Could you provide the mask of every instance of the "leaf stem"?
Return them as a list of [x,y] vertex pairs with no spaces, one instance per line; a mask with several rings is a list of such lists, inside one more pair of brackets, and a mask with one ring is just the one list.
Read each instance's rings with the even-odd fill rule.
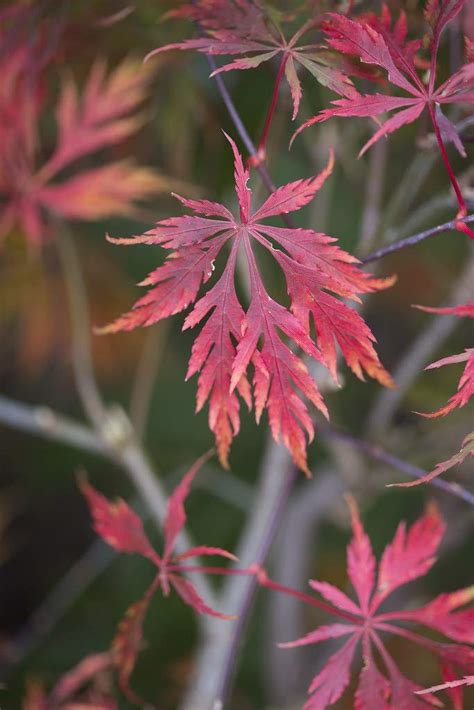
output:
[[459,205],[459,209],[455,223],[455,227],[458,231],[462,231],[467,234],[472,238],[474,238],[474,232],[467,227],[465,223],[460,221],[463,218],[467,215],[467,207],[461,190],[458,183],[451,165],[436,117],[436,113],[433,104],[429,103],[428,105],[429,111],[435,134],[443,160],[456,196]]
[[263,570],[260,574],[257,574],[257,580],[260,586],[268,588],[296,598],[303,602],[334,615],[351,623],[362,624],[362,618],[352,615],[337,608],[312,596],[300,591],[275,582],[269,578]]
[[[362,258],[360,263],[367,264],[373,262],[390,254],[416,244],[432,236],[435,236],[449,230],[459,230],[461,225],[466,225],[474,221],[474,213],[460,219],[457,218],[405,238],[377,250]],[[465,231],[463,228],[461,231]]]
[[[323,423],[318,425],[319,433],[324,437],[330,439],[338,439],[346,442],[375,460],[376,460],[401,472],[412,478],[418,479],[422,478],[426,475],[426,471],[416,466],[411,463],[398,458],[386,451],[380,446],[361,439],[359,439],[344,431]],[[430,481],[430,484],[455,496],[474,506],[474,494],[467,490],[457,483],[452,482],[437,478]]]
[[[439,648],[440,644],[416,633],[412,631],[392,624],[388,624],[378,621],[379,617],[374,618],[374,624],[377,630],[380,630],[395,635],[399,636],[425,648],[434,653],[439,653]],[[401,614],[400,616],[393,618],[402,618]],[[384,618],[389,615],[383,615]],[[416,619],[412,619],[411,620],[416,621]]]
[[432,104],[430,102],[429,107],[429,111],[435,134],[441,153],[444,163],[457,198],[460,210],[458,217],[464,217],[467,213],[467,209],[465,201],[455,176],[444,144],[436,117],[436,114]]
[[276,77],[272,97],[267,113],[261,137],[258,144],[257,154],[251,159],[251,163],[254,167],[264,160],[266,155],[266,144],[275,110],[281,83],[284,75],[286,65],[288,58],[288,54],[284,53],[282,57]]
[[200,572],[205,574],[220,575],[245,575],[247,576],[255,574],[255,570],[251,567],[242,569],[238,568],[200,565],[170,565],[166,567],[167,571],[172,572],[187,573]]

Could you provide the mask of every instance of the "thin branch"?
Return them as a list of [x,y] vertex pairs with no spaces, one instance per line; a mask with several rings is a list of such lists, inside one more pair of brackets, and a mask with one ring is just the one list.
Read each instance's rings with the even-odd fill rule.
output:
[[[247,151],[251,157],[256,157],[258,152],[256,147],[241,118],[239,113],[220,73],[214,76],[219,93],[239,136],[243,143]],[[265,165],[262,163],[255,167],[269,193],[277,189]],[[216,62],[212,56],[206,55],[207,60],[212,72],[217,70]]]
[[[253,523],[255,527],[253,531],[250,522],[248,539],[243,541],[247,555],[251,554],[253,547],[255,546],[254,560],[256,564],[263,564],[271,547],[284,511],[295,478],[296,470],[290,462],[286,473],[280,468],[281,482],[272,482],[270,487],[273,488],[273,504],[263,522],[259,521],[261,532],[256,529],[257,522],[254,517]],[[240,604],[238,608],[238,618],[233,630],[233,636],[226,650],[223,671],[218,685],[216,697],[218,702],[224,707],[230,691],[232,679],[235,671],[239,648],[246,626],[258,581],[256,576],[243,580]],[[270,476],[274,479],[276,472],[273,468],[270,472],[266,471],[266,477]],[[255,540],[253,546],[250,537],[250,532],[254,532]],[[260,502],[256,507],[262,507],[262,502],[266,498],[257,498]],[[264,481],[265,488],[269,487],[268,482]]]
[[[61,257],[68,294],[71,317],[73,362],[77,388],[85,411],[100,438],[109,449],[111,457],[125,470],[148,508],[152,518],[159,530],[162,530],[167,510],[167,496],[137,438],[131,421],[119,406],[106,407],[103,401],[95,378],[90,343],[91,330],[89,321],[87,298],[79,261],[72,237],[67,227],[58,225],[58,245]],[[197,575],[194,579],[199,593],[204,595],[211,605],[215,605],[215,597],[213,589],[204,575]],[[176,549],[182,552],[194,546],[186,532],[182,531],[176,541]]]
[[0,395],[0,422],[11,428],[16,429],[40,436],[49,440],[95,454],[108,455],[108,450],[101,439],[89,428],[62,415],[45,406],[37,406],[20,403]]
[[[238,133],[250,156],[256,158],[256,163],[255,167],[264,185],[269,193],[274,192],[276,187],[266,165],[259,155],[258,151],[243,122],[223,79],[220,73],[213,77],[215,80],[222,100]],[[290,228],[295,228],[296,224],[290,215],[282,214],[280,219]],[[211,55],[205,55],[212,72],[216,71],[217,67],[215,60]]]
[[[143,450],[133,439],[131,425],[124,412],[117,407],[108,412],[108,438],[100,437],[87,427],[75,422],[67,417],[43,406],[36,406],[18,403],[0,395],[0,422],[8,427],[27,432],[58,443],[68,445],[93,454],[98,454],[110,459],[122,467],[127,473],[141,497],[158,529],[162,530],[166,513],[167,497]],[[194,581],[209,602],[215,604],[213,588],[208,584],[203,576],[196,575]],[[184,530],[177,538],[176,549],[182,553],[195,545]]]
[[[324,437],[342,440],[376,460],[391,467],[412,478],[421,478],[426,475],[426,471],[387,452],[382,447],[357,438],[341,430],[324,425],[319,427],[320,434]],[[474,493],[470,492],[458,484],[439,478],[431,480],[430,484],[461,499],[474,506]]]
[[447,231],[456,230],[456,224],[460,222],[468,224],[474,221],[474,214],[460,219],[455,219],[432,228],[423,231],[400,240],[391,244],[386,247],[381,248],[362,258],[361,262],[365,264],[370,263],[384,257],[389,254],[414,245],[430,237],[435,236]]
[[[251,608],[257,582],[255,575],[244,577],[231,577],[227,579],[221,591],[220,598],[225,606],[224,610],[238,615],[238,621],[233,625],[228,624],[224,626],[213,619],[197,658],[193,681],[181,707],[185,710],[219,710],[225,706],[236,664],[239,648]],[[255,563],[263,565],[274,538],[280,520],[295,476],[295,470],[288,453],[282,446],[277,446],[269,436],[264,459],[261,470],[259,489],[254,496],[254,506],[238,546],[237,554],[240,566],[246,567]]]
[[[272,552],[272,576],[283,584],[301,589],[307,586],[308,570],[313,569],[318,557],[318,549],[323,542],[322,526],[334,512],[335,506],[339,504],[346,487],[342,478],[335,470],[320,467],[313,478],[300,484],[290,500]],[[293,597],[281,594],[268,595],[265,603],[266,645],[264,668],[267,692],[272,707],[287,707],[290,699],[299,697],[302,688],[308,684],[309,659],[302,648],[295,648],[290,657],[281,653],[276,644],[287,639],[295,639],[304,635],[307,621],[306,608]]]

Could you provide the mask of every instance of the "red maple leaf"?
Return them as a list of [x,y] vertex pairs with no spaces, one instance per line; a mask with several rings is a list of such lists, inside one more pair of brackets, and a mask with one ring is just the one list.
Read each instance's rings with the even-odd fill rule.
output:
[[[280,75],[277,79],[277,90],[283,73],[290,88],[293,104],[293,120],[297,115],[302,95],[302,88],[297,73],[297,66],[304,68],[323,85],[345,96],[352,96],[355,92],[350,78],[337,67],[328,52],[317,43],[301,44],[299,40],[319,23],[321,15],[314,16],[306,22],[287,41],[281,29],[281,23],[286,17],[281,13],[267,14],[255,3],[250,0],[199,0],[168,13],[167,17],[185,17],[198,23],[205,36],[171,44],[155,49],[147,55],[147,59],[161,52],[174,49],[187,50],[194,49],[208,55],[240,57],[219,68],[213,74],[235,70],[253,69],[276,57],[280,57]],[[289,19],[295,20],[292,14]]]
[[[441,705],[430,695],[422,699],[413,694],[421,687],[401,673],[385,646],[381,634],[395,635],[414,643],[435,655],[443,678],[448,679],[453,671],[472,673],[474,668],[474,649],[466,644],[474,644],[474,608],[460,609],[474,599],[474,587],[440,595],[424,606],[406,611],[381,612],[381,606],[395,590],[427,573],[435,563],[437,551],[445,530],[442,518],[434,505],[429,506],[423,515],[408,530],[404,522],[400,524],[391,543],[386,547],[377,568],[370,541],[363,528],[355,502],[350,500],[353,535],[347,551],[348,576],[356,593],[356,601],[329,583],[311,580],[310,586],[333,606],[333,614],[339,618],[338,623],[319,627],[298,640],[280,645],[285,648],[307,645],[330,639],[350,637],[330,658],[311,683],[305,710],[323,710],[338,701],[350,682],[351,670],[357,648],[362,650],[363,662],[353,707],[358,710],[421,710],[429,705]],[[396,622],[410,622],[419,624],[441,633],[458,643],[453,644],[436,642]],[[263,571],[260,575],[262,586],[278,589],[279,585],[267,580]]]
[[[135,603],[129,608],[120,624],[112,648],[119,675],[120,686],[124,693],[137,702],[137,697],[129,686],[129,678],[134,668],[141,645],[143,623],[150,601],[157,590],[161,589],[164,595],[168,595],[172,587],[186,604],[192,607],[198,614],[208,614],[223,619],[234,618],[222,614],[210,608],[201,598],[192,583],[180,573],[186,572],[186,566],[182,564],[185,560],[202,555],[217,555],[233,560],[237,559],[232,553],[217,547],[200,546],[194,547],[178,555],[173,554],[174,544],[186,521],[184,502],[189,492],[192,481],[202,464],[210,457],[208,453],[196,461],[186,474],[168,499],[166,517],[163,530],[164,542],[163,554],[159,555],[153,548],[144,531],[142,521],[123,499],[112,502],[99,493],[83,478],[80,482],[80,487],[88,503],[94,523],[95,531],[112,547],[121,552],[138,554],[150,560],[158,570],[150,586],[141,600]],[[200,567],[193,567],[191,571],[198,571]]]
[[112,653],[101,653],[88,656],[70,671],[64,674],[49,693],[45,691],[42,684],[36,681],[31,681],[28,685],[26,693],[22,706],[23,710],[117,710],[118,704],[110,695],[103,692],[103,684],[99,679],[110,670],[113,664]]
[[[464,353],[446,357],[428,365],[425,369],[437,368],[445,365],[466,362],[466,365],[459,381],[457,392],[453,395],[445,405],[431,413],[422,413],[422,416],[430,418],[447,415],[454,409],[464,407],[474,395],[474,348],[467,348]],[[464,438],[459,451],[448,459],[437,464],[434,469],[424,476],[415,480],[394,485],[401,487],[413,487],[432,480],[448,470],[466,460],[469,455],[474,456],[474,431]],[[474,301],[454,307],[438,308],[415,306],[421,310],[434,313],[474,318]]]
[[[172,250],[167,260],[141,283],[151,288],[130,311],[100,331],[109,333],[149,325],[185,309],[196,300],[201,284],[207,282],[213,274],[215,261],[225,245],[229,243],[230,253],[222,275],[214,286],[197,302],[185,321],[183,329],[193,327],[209,316],[193,346],[187,377],[199,372],[197,402],[197,411],[210,399],[209,424],[215,436],[220,460],[226,466],[231,440],[239,431],[239,405],[236,389],[250,408],[251,396],[247,373],[250,362],[254,367],[253,387],[257,423],[266,407],[274,439],[283,441],[299,467],[307,472],[306,445],[315,432],[307,408],[296,388],[326,416],[327,410],[321,395],[304,362],[281,338],[281,332],[308,355],[327,366],[336,380],[336,348],[338,344],[348,365],[361,380],[364,372],[388,387],[393,382],[381,364],[373,347],[374,337],[363,319],[352,309],[328,292],[358,301],[358,295],[387,287],[393,281],[374,279],[360,270],[356,259],[333,244],[335,238],[307,229],[290,229],[264,224],[267,218],[298,210],[312,200],[332,170],[332,156],[321,174],[313,178],[298,180],[279,188],[257,209],[251,208],[251,192],[247,185],[249,174],[233,141],[228,137],[235,155],[235,185],[241,215],[235,216],[223,205],[205,200],[191,200],[175,196],[196,215],[169,218],[158,222],[155,228],[136,238],[111,240],[120,244],[154,244]],[[291,312],[269,296],[258,269],[255,252],[257,244],[269,252],[284,272],[291,301]],[[250,305],[245,313],[235,291],[235,268],[239,249],[246,260],[251,286]],[[315,324],[317,347],[311,335],[311,315]]]
[[84,169],[68,178],[61,177],[79,159],[122,141],[136,131],[143,122],[143,115],[138,110],[145,97],[150,74],[135,61],[126,59],[107,76],[105,62],[97,61],[93,66],[81,96],[71,78],[63,82],[56,110],[57,140],[49,159],[41,165],[37,165],[40,148],[39,124],[47,95],[43,83],[44,51],[22,32],[28,24],[28,12],[34,12],[30,7],[12,15],[21,24],[20,28],[3,25],[0,29],[0,42],[9,51],[0,51],[0,72],[3,78],[0,93],[0,199],[2,206],[0,222],[0,236],[8,233],[15,223],[19,224],[33,244],[39,244],[48,232],[46,215],[52,214],[70,219],[92,220],[117,215],[139,215],[135,202],[163,189],[164,180],[151,169],[135,165],[132,161],[109,162],[98,168]]
[[[424,369],[431,369],[440,367],[446,365],[467,362],[459,382],[457,392],[451,397],[446,405],[431,413],[422,415],[426,417],[431,417],[444,416],[451,412],[455,407],[464,407],[474,395],[474,348],[468,348],[462,353],[446,357],[430,364]],[[454,307],[442,308],[434,308],[418,306],[421,310],[434,313],[474,318],[474,301]]]
[[[425,16],[431,27],[429,78],[425,81],[418,73],[415,58],[419,43],[405,43],[406,32],[403,25],[392,32],[388,31],[387,21],[382,19],[378,23],[361,18],[354,20],[332,12],[323,26],[329,46],[345,55],[356,57],[363,63],[379,67],[387,73],[388,81],[398,89],[402,89],[408,96],[391,96],[384,93],[366,94],[356,94],[333,101],[333,107],[323,111],[307,121],[295,132],[293,138],[306,127],[336,117],[376,117],[384,113],[399,110],[396,114],[384,122],[362,149],[360,155],[381,138],[418,119],[424,110],[428,110],[443,158],[459,204],[458,219],[466,216],[468,210],[446,153],[445,142],[453,142],[460,152],[465,155],[461,141],[455,127],[442,111],[442,107],[455,103],[474,104],[474,62],[465,64],[436,89],[437,58],[441,35],[444,29],[462,10],[466,0],[427,0]],[[474,238],[474,233],[463,222],[458,221],[457,228]]]
[[430,63],[417,54],[423,45],[423,41],[418,39],[412,40],[408,39],[408,25],[406,13],[402,10],[400,11],[397,19],[395,19],[388,5],[384,2],[382,2],[380,14],[373,12],[369,12],[359,16],[358,20],[369,25],[383,36],[386,40],[387,44],[397,46],[402,54],[403,60],[399,59],[397,51],[393,56],[394,61],[399,62],[401,70],[403,70],[404,60],[414,64],[420,69],[429,69]]

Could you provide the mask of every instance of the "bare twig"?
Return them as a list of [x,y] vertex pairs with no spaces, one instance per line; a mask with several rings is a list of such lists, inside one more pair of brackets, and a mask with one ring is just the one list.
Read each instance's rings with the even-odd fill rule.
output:
[[[86,294],[79,261],[71,235],[66,227],[58,236],[59,247],[68,294],[71,319],[74,374],[79,395],[85,411],[100,438],[110,451],[110,455],[127,473],[149,510],[152,518],[160,531],[166,518],[167,496],[152,467],[145,453],[138,442],[132,424],[123,410],[117,406],[107,408],[103,402],[95,378],[90,345],[90,327]],[[214,590],[203,574],[197,573],[194,577],[194,582],[200,594],[204,594],[211,605],[215,604]],[[186,532],[182,531],[177,539],[176,546],[178,550],[183,551],[194,545]]]
[[[322,467],[311,481],[305,482],[295,493],[290,501],[274,546],[274,566],[273,576],[285,585],[290,585],[298,589],[305,589],[307,584],[308,570],[317,558],[318,538],[321,526],[333,511],[336,502],[340,501],[346,487],[342,478],[333,471],[325,471]],[[308,682],[304,649],[295,649],[290,657],[275,646],[279,642],[295,639],[305,635],[306,611],[301,603],[292,596],[281,594],[271,594],[265,605],[266,615],[268,650],[265,655],[265,672],[269,696],[277,707],[287,707],[289,701],[297,697]]]
[[389,254],[414,245],[430,237],[438,235],[444,232],[452,230],[455,231],[455,226],[457,222],[469,223],[474,222],[474,215],[468,215],[460,220],[456,219],[450,221],[436,226],[405,238],[391,244],[386,247],[381,248],[362,258],[361,262],[365,264],[375,261]]
[[[220,94],[224,104],[237,131],[250,156],[257,157],[258,153],[257,149],[244,124],[229,92],[221,75],[217,73],[214,77]],[[255,168],[260,176],[264,185],[269,193],[275,191],[276,187],[264,162],[257,162]],[[280,216],[288,227],[293,228],[296,226],[291,216],[286,214]],[[217,66],[212,56],[206,55],[207,60],[212,71],[216,70]]]
[[[189,691],[181,707],[185,710],[219,710],[224,707],[228,695],[242,636],[248,616],[256,586],[256,579],[253,575],[245,577],[229,577],[223,586],[220,598],[225,606],[225,611],[237,614],[239,618],[235,625],[214,623],[212,619],[197,659],[193,681]],[[268,552],[285,506],[295,473],[294,467],[287,451],[281,446],[276,446],[269,436],[261,473],[259,488],[254,497],[254,508],[248,520],[237,550],[240,568],[256,563],[263,563]]]
[[27,432],[53,441],[96,454],[107,455],[107,449],[102,440],[89,428],[72,420],[65,416],[56,412],[45,406],[36,406],[20,403],[0,395],[0,422],[11,428]]
[[[324,425],[320,429],[320,433],[323,437],[332,438],[346,442],[376,460],[391,467],[412,478],[421,478],[426,475],[426,471],[408,462],[404,461],[385,451],[382,447],[357,438],[341,430]],[[474,505],[474,494],[468,491],[457,483],[453,483],[437,477],[428,483],[463,500],[471,505]]]

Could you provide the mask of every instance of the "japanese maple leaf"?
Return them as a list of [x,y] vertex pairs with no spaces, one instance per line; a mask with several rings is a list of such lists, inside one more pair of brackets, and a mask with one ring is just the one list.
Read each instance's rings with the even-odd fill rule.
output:
[[[349,684],[353,662],[358,646],[362,653],[363,663],[355,696],[355,710],[421,710],[429,705],[441,705],[430,695],[419,699],[413,692],[421,687],[403,675],[385,646],[381,634],[395,635],[413,643],[434,654],[439,664],[443,679],[456,670],[471,674],[474,668],[474,649],[467,644],[474,644],[474,607],[461,608],[474,599],[474,587],[440,595],[424,606],[408,610],[382,612],[381,605],[400,587],[426,574],[434,564],[437,551],[445,530],[445,525],[436,507],[430,505],[423,515],[408,529],[404,523],[400,524],[391,543],[386,548],[377,567],[370,541],[362,525],[355,502],[350,500],[353,534],[347,553],[348,575],[356,594],[355,600],[329,583],[311,580],[311,587],[333,606],[333,613],[338,619],[337,623],[322,626],[293,642],[279,644],[284,648],[308,645],[330,639],[346,638],[343,644],[330,658],[311,683],[305,710],[323,710],[337,702]],[[422,625],[441,633],[457,643],[453,644],[435,642],[404,626],[399,626],[398,622],[411,622]]]
[[[233,560],[237,559],[233,554],[218,547],[196,546],[176,556],[173,552],[175,542],[186,521],[184,503],[188,495],[193,480],[200,467],[209,457],[209,453],[198,459],[185,475],[168,499],[166,517],[163,528],[164,544],[163,554],[159,555],[153,548],[144,531],[142,522],[136,513],[122,499],[112,502],[99,493],[84,479],[80,481],[80,487],[88,503],[96,532],[112,547],[120,552],[135,553],[147,558],[155,567],[157,571],[151,584],[142,599],[135,603],[129,608],[120,624],[112,648],[121,688],[125,694],[135,701],[137,697],[130,688],[129,681],[141,646],[143,622],[150,602],[155,593],[160,588],[166,597],[172,587],[183,601],[199,614],[207,614],[223,619],[233,619],[208,607],[190,581],[180,574],[186,571],[185,561],[199,555],[217,555]],[[200,567],[193,567],[191,571],[198,571]]]
[[404,60],[414,63],[417,68],[428,70],[431,64],[417,54],[423,45],[423,41],[418,39],[412,40],[408,39],[408,26],[406,13],[402,10],[400,11],[397,19],[395,19],[387,3],[382,2],[380,13],[370,12],[366,13],[357,19],[367,25],[368,24],[385,38],[388,45],[396,45],[400,51],[403,57],[401,60],[396,52],[393,57],[394,61],[400,63],[400,67],[403,71]]
[[[235,182],[240,214],[235,216],[223,205],[205,200],[191,200],[175,196],[196,215],[167,218],[139,238],[112,240],[117,243],[158,245],[171,251],[164,264],[151,273],[142,284],[151,287],[132,309],[100,332],[115,332],[149,325],[185,309],[196,300],[202,283],[207,283],[213,274],[215,261],[227,243],[231,249],[222,275],[211,289],[196,302],[182,329],[190,328],[208,318],[193,345],[187,377],[199,372],[197,411],[210,399],[209,425],[215,436],[220,460],[226,467],[231,440],[239,431],[239,410],[238,391],[250,409],[252,402],[247,373],[250,362],[254,366],[253,388],[257,423],[266,408],[274,438],[283,442],[300,468],[307,471],[306,447],[315,432],[307,408],[296,388],[326,416],[328,411],[304,361],[280,338],[282,333],[306,354],[326,365],[336,380],[336,348],[337,344],[351,369],[362,380],[364,371],[385,385],[391,386],[391,378],[381,364],[373,347],[374,337],[365,322],[356,312],[330,293],[358,301],[358,295],[384,288],[392,282],[373,278],[359,270],[357,260],[334,244],[335,238],[307,229],[289,229],[266,224],[265,219],[297,210],[311,201],[332,170],[332,155],[326,168],[316,177],[295,181],[275,190],[259,208],[252,208],[249,174],[233,141],[228,137],[234,154]],[[291,302],[291,311],[270,297],[258,269],[255,250],[257,244],[269,252],[284,273]],[[246,261],[251,285],[250,303],[246,312],[238,299],[235,287],[235,268],[239,249]],[[315,323],[317,345],[311,334],[311,316]]]
[[413,487],[430,481],[456,466],[462,463],[470,456],[474,457],[474,432],[470,432],[462,441],[460,450],[444,461],[438,463],[433,470],[418,479],[412,481],[393,484],[389,484],[392,486],[405,487]]
[[[361,62],[379,67],[386,72],[389,83],[406,93],[402,96],[382,93],[368,94],[357,94],[332,101],[333,107],[326,109],[307,121],[296,131],[293,138],[306,127],[336,117],[377,117],[385,112],[399,111],[384,122],[362,149],[360,155],[381,138],[418,119],[425,109],[429,112],[442,155],[459,204],[458,219],[467,215],[467,208],[449,161],[444,142],[452,141],[460,152],[465,155],[460,139],[455,127],[442,112],[442,107],[455,103],[474,104],[474,62],[467,62],[436,89],[437,57],[441,35],[444,29],[462,10],[466,0],[427,0],[425,16],[431,28],[429,79],[425,80],[419,75],[415,62],[418,43],[405,44],[405,27],[389,32],[383,20],[377,22],[351,19],[335,13],[330,14],[323,26],[329,46],[343,54],[359,58]],[[459,219],[456,227],[474,237],[474,233]]]
[[[101,676],[110,671],[113,664],[113,658],[111,653],[100,653],[88,656],[70,671],[62,676],[50,693],[46,692],[41,684],[37,682],[29,682],[22,707],[23,710],[117,710],[118,706],[116,702],[109,694],[105,694],[97,681]],[[87,685],[91,686],[87,690],[83,687]]]
[[[440,367],[445,365],[466,362],[464,370],[459,382],[457,392],[449,399],[448,403],[431,413],[423,414],[423,416],[430,417],[445,416],[457,407],[464,407],[474,395],[474,348],[468,348],[462,353],[446,357],[430,364],[424,369],[431,369]],[[474,318],[474,301],[466,304],[454,307],[442,308],[417,307],[428,312]]]
[[54,149],[44,164],[38,165],[40,145],[38,130],[45,98],[41,85],[41,76],[37,77],[32,89],[30,52],[20,43],[12,53],[0,53],[0,69],[3,79],[0,94],[0,205],[0,236],[7,233],[15,223],[19,223],[33,245],[40,243],[47,233],[47,214],[70,219],[94,220],[115,215],[139,215],[135,202],[163,189],[164,180],[151,169],[135,165],[132,161],[109,162],[99,167],[84,169],[67,178],[61,178],[62,174],[80,159],[120,142],[138,130],[143,122],[143,115],[138,110],[145,97],[149,76],[136,61],[125,60],[107,76],[105,62],[97,61],[93,66],[81,97],[71,78],[63,82],[56,110],[57,137]]
[[[429,365],[424,369],[437,368],[446,365],[467,362],[460,380],[457,391],[444,406],[431,413],[423,413],[422,416],[430,418],[447,415],[456,408],[464,407],[474,395],[474,348],[469,348],[462,353],[444,358]],[[448,459],[437,464],[433,470],[421,478],[412,481],[396,484],[401,487],[412,487],[430,481],[456,465],[466,460],[469,455],[474,456],[474,431],[463,439],[460,451],[455,454]],[[417,306],[417,308],[428,312],[474,318],[474,301],[454,307],[442,308],[436,308]]]
[[[320,17],[312,18],[306,22],[287,41],[280,28],[280,24],[275,22],[276,12],[271,16],[255,3],[250,0],[199,0],[171,12],[167,16],[188,18],[194,20],[206,35],[196,39],[190,39],[157,48],[148,54],[149,58],[161,52],[176,49],[186,50],[194,49],[208,55],[239,57],[216,70],[213,74],[235,70],[253,69],[276,57],[280,57],[280,68],[275,90],[277,94],[280,81],[284,74],[290,88],[293,104],[293,120],[297,115],[302,95],[302,88],[297,73],[298,65],[304,68],[322,84],[343,95],[351,96],[356,93],[348,76],[335,66],[331,66],[331,59],[326,51],[317,43],[300,44],[300,40],[308,31],[316,26]],[[283,20],[284,16],[278,13],[278,19]]]

